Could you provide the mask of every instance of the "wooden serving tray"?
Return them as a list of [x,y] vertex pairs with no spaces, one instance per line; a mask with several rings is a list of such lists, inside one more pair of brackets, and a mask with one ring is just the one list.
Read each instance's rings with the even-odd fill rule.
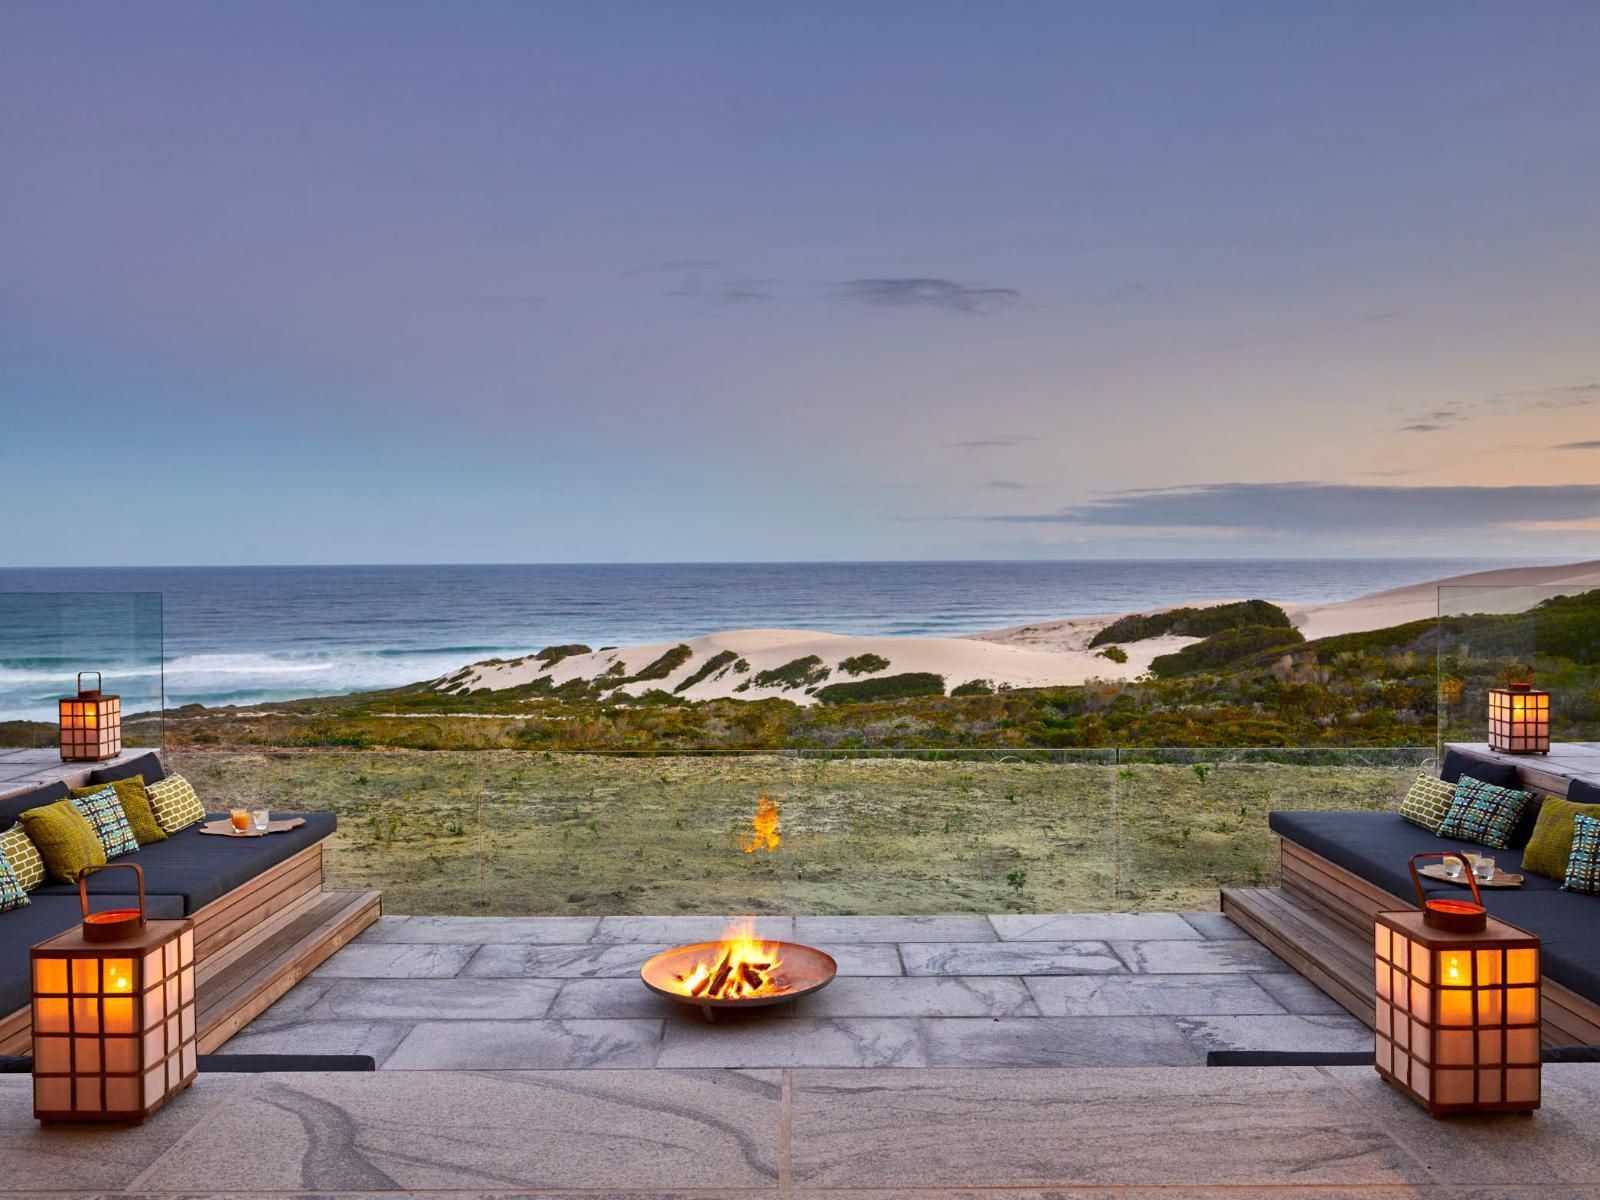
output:
[[[1508,873],[1497,868],[1494,876],[1489,880],[1477,879],[1478,888],[1514,888],[1522,886],[1525,878],[1520,874]],[[1460,877],[1453,878],[1445,873],[1445,869],[1440,863],[1419,868],[1419,873],[1430,878],[1443,881],[1462,887],[1470,887],[1464,868]]]
[[298,817],[286,820],[269,820],[266,830],[261,834],[249,829],[242,832],[234,829],[230,818],[208,821],[201,826],[199,832],[203,834],[230,837],[258,837],[273,833],[287,832],[304,824],[304,818]]

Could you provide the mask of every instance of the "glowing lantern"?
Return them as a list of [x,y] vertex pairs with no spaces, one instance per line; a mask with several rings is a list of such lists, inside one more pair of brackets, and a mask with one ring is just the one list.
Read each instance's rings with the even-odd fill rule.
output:
[[1489,690],[1488,742],[1490,749],[1512,754],[1548,753],[1550,748],[1550,693],[1532,688],[1532,671],[1527,679]]
[[[1486,914],[1469,864],[1462,854],[1419,854],[1411,859],[1411,872],[1422,910],[1376,914],[1376,1066],[1381,1076],[1437,1116],[1464,1111],[1530,1111],[1539,1107],[1541,1091],[1540,1005],[1540,939]],[[1474,901],[1425,898],[1415,864],[1418,858],[1461,858]]]
[[80,672],[78,676],[78,691],[76,697],[62,698],[59,702],[60,737],[60,753],[63,761],[102,761],[119,755],[122,747],[120,697],[113,695],[104,695],[100,690],[102,679],[99,672],[95,672],[97,681],[95,689],[84,689],[83,678],[88,672]]
[[87,874],[80,881],[83,924],[31,948],[35,1116],[44,1123],[66,1120],[142,1122],[169,1098],[190,1085],[197,1068],[193,924],[187,920],[146,920],[143,874],[136,864],[111,864],[94,870],[128,867],[138,873],[138,908],[89,913]]

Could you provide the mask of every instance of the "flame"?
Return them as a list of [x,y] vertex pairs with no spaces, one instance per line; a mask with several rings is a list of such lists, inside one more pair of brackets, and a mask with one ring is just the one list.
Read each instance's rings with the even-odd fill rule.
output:
[[753,935],[753,922],[747,919],[733,925],[725,934],[723,940],[708,947],[706,956],[700,959],[688,973],[674,976],[674,983],[685,996],[700,1000],[748,998],[775,994],[781,990],[775,979],[781,963],[778,945],[757,940]]
[[775,850],[781,845],[781,838],[778,833],[779,809],[776,801],[763,792],[759,796],[757,811],[752,821],[752,831],[741,838],[741,846],[745,853],[754,853],[757,849]]

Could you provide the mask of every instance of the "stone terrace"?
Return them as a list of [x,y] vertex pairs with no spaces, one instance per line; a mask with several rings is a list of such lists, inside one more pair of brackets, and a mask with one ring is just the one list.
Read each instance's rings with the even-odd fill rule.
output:
[[1372,1045],[1367,1029],[1218,913],[761,918],[758,934],[818,946],[837,958],[841,975],[825,990],[796,1002],[706,1023],[697,1011],[650,994],[637,977],[639,966],[659,949],[718,937],[727,921],[718,917],[501,918],[384,917],[222,1048],[223,1053],[363,1053],[388,1070],[546,1069],[1196,1066],[1211,1049],[1366,1050]]

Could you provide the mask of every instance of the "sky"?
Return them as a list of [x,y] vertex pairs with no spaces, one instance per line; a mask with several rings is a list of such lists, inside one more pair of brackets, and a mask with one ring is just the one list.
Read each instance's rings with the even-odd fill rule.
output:
[[1584,3],[823,3],[22,3],[0,2],[0,510],[0,565],[787,560],[1334,555],[1600,557],[1600,4]]

